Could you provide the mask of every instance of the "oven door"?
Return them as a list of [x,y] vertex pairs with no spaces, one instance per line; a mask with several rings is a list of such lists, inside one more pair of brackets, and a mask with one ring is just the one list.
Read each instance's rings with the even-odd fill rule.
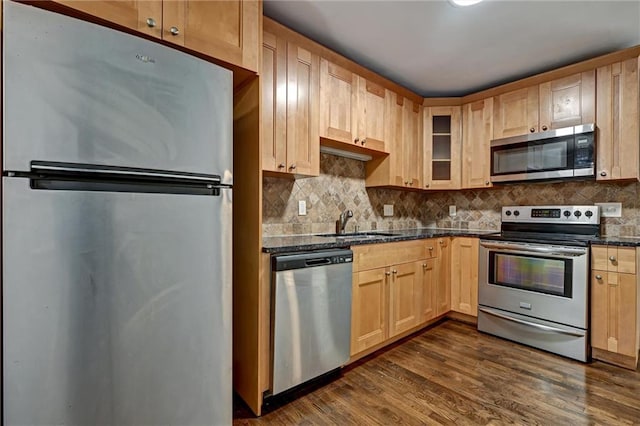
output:
[[583,329],[587,329],[588,271],[588,249],[584,247],[570,247],[551,245],[489,241],[481,241],[480,248],[479,281],[479,304],[485,306]]

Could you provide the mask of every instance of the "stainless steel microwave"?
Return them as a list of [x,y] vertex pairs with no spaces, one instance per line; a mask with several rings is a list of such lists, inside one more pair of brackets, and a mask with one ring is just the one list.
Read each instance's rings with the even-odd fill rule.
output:
[[587,124],[531,134],[495,140],[491,140],[491,182],[496,183],[541,180],[553,180],[575,178],[587,179],[595,177],[595,124]]

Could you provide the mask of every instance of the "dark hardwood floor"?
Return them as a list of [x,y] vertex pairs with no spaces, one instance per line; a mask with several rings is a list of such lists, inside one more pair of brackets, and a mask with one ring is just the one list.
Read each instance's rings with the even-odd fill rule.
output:
[[234,410],[234,424],[307,424],[450,424],[541,424],[545,425],[616,424],[640,424],[640,371],[631,371],[599,362],[584,364],[510,342],[478,332],[473,326],[454,321],[446,321],[383,352],[378,353],[346,369],[341,377],[256,419],[240,403]]

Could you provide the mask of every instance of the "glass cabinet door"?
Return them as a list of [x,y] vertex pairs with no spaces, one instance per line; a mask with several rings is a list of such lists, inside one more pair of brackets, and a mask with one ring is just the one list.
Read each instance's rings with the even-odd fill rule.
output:
[[461,166],[460,162],[461,146],[461,112],[460,107],[429,107],[424,109],[424,147],[425,151],[424,168],[425,189],[459,189],[461,182]]

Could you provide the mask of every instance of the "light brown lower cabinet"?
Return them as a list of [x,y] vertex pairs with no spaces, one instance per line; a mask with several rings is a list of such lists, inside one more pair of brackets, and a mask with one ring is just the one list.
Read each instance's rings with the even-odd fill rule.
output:
[[478,293],[478,272],[479,238],[458,237],[452,238],[451,257],[451,310],[472,316],[477,317]]
[[418,240],[404,242],[358,246],[354,246],[354,268],[352,290],[351,356],[355,355],[373,347],[377,346],[398,335],[408,331],[435,317],[436,307],[435,301],[436,293],[434,288],[436,245],[436,240]]
[[451,309],[451,238],[446,237],[444,238],[439,238],[437,242],[436,273],[434,284],[435,292],[435,316],[437,317],[448,313]]
[[635,248],[607,246],[593,246],[592,251],[591,299],[591,342],[593,358],[598,359],[628,368],[635,369],[638,363],[638,355],[640,348],[640,319],[639,315],[640,297],[638,276],[636,272],[637,258],[638,254]]

